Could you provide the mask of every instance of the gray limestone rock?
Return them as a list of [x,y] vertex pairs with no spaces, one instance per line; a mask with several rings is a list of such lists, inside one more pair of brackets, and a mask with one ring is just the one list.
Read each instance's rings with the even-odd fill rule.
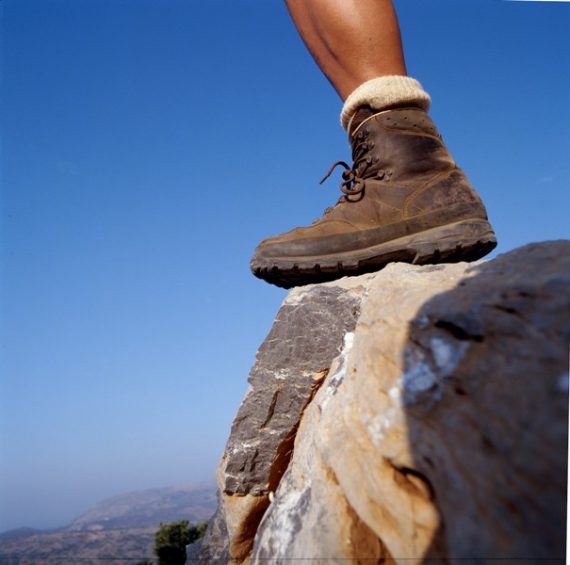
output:
[[348,292],[341,287],[314,286],[307,291],[290,294],[278,313],[269,334],[257,352],[257,357],[248,379],[250,386],[234,420],[226,449],[224,493],[229,494],[265,494],[275,489],[287,465],[295,434],[302,412],[327,373],[332,360],[338,353],[345,334],[353,330],[359,313],[361,298],[360,293]]

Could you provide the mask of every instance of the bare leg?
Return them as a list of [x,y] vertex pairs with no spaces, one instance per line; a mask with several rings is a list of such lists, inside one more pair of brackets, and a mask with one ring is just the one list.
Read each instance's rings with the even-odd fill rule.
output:
[[301,36],[315,60],[343,100],[355,89],[364,82],[377,77],[387,75],[406,75],[406,70],[397,17],[391,0],[286,0],[286,4],[293,20]]

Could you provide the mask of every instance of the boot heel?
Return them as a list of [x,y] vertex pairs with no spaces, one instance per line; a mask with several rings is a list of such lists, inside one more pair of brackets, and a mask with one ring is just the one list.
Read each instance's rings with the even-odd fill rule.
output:
[[465,220],[456,223],[432,229],[411,237],[408,246],[416,252],[412,264],[427,264],[455,262],[476,260],[484,256],[497,246],[495,235],[489,223],[484,220]]

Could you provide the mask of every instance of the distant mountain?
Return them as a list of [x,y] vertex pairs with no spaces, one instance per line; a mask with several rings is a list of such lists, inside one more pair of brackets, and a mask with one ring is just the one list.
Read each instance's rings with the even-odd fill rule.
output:
[[113,497],[100,502],[66,527],[67,531],[78,531],[107,529],[153,527],[163,522],[184,518],[193,523],[202,521],[209,518],[216,509],[216,493],[214,485],[206,483],[182,487],[159,488],[133,492]]
[[46,530],[35,529],[35,528],[22,527],[19,528],[0,533],[0,540],[11,539],[18,539],[45,532]]
[[30,528],[21,528],[0,534],[0,564],[5,565],[48,564],[52,565],[79,562],[83,565],[98,564],[103,560],[140,560],[153,557],[154,534],[161,523],[185,519],[193,524],[209,519],[217,507],[215,483],[200,483],[187,486],[152,489],[132,492],[104,500],[66,526],[55,530],[37,530]]

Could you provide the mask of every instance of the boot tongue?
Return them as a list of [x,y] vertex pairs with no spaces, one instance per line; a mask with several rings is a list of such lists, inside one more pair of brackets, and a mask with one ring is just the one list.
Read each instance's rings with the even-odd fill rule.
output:
[[351,137],[353,132],[360,126],[362,122],[376,113],[378,113],[368,106],[360,106],[356,111],[349,123],[348,129],[349,137]]

